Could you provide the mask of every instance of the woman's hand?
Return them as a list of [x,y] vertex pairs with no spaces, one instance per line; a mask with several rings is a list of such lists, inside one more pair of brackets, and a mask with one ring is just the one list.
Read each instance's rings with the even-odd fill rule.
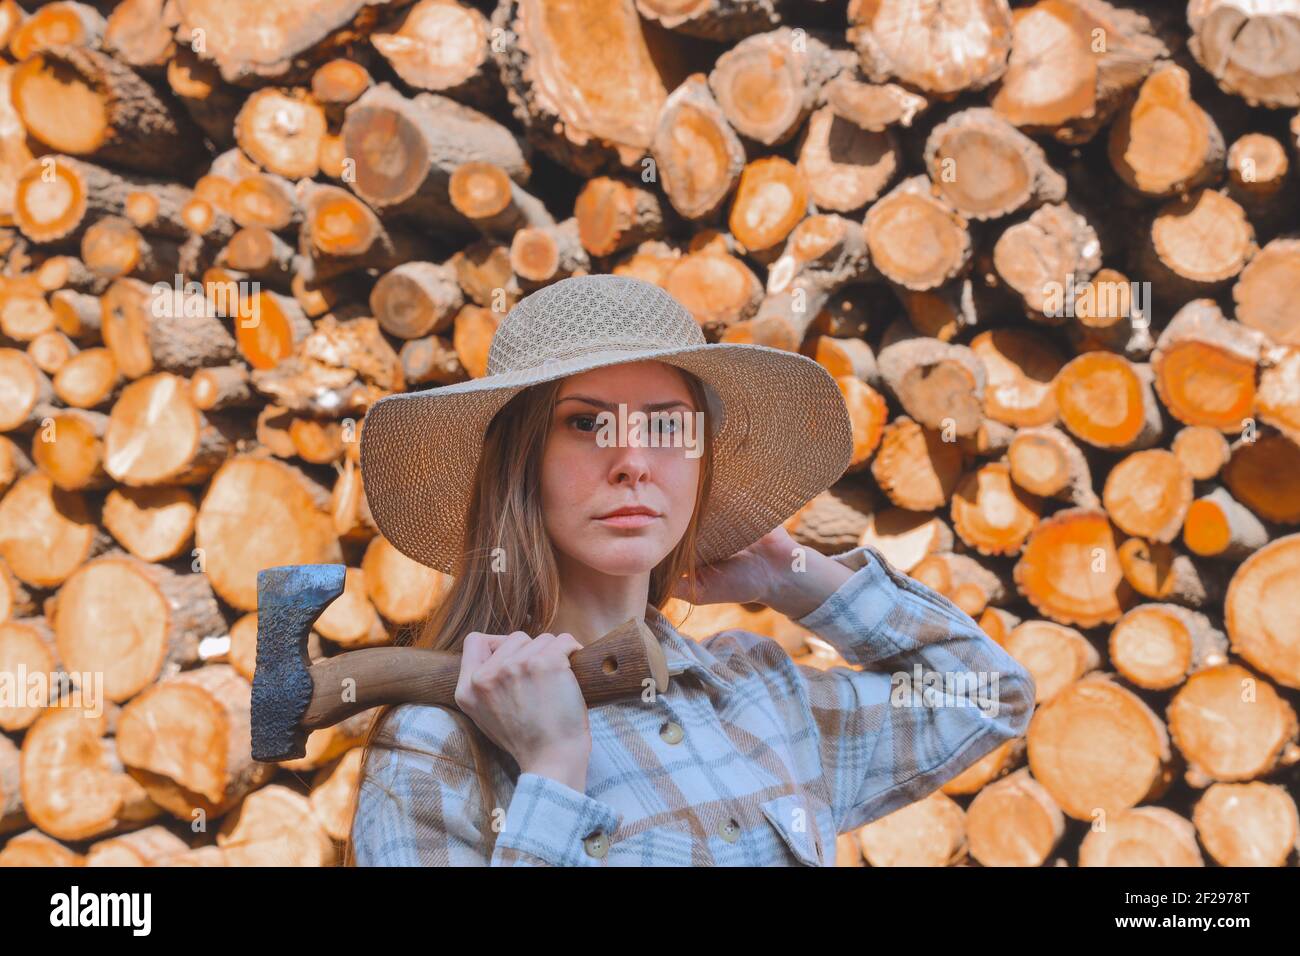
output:
[[519,630],[508,635],[468,634],[464,641],[455,701],[493,743],[513,756],[521,771],[553,778],[580,792],[585,792],[587,767],[592,749],[587,707],[568,657],[582,646],[570,633],[543,633],[534,638]]
[[748,547],[722,561],[700,568],[697,575],[697,592],[692,595],[684,577],[674,588],[673,596],[694,604],[735,603],[761,603],[793,619],[802,617],[816,608],[853,574],[849,569],[814,549],[800,546],[783,526],[779,526]]

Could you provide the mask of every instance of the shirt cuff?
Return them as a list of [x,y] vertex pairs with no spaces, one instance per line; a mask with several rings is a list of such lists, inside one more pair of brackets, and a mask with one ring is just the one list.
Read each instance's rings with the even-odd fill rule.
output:
[[[885,617],[893,610],[897,598],[893,580],[884,568],[882,556],[870,546],[864,545],[831,557],[855,573],[817,607],[802,617],[795,619],[795,623],[828,642],[849,663],[864,665],[868,663],[865,638],[876,634]],[[871,648],[870,658],[890,650],[876,645]]]
[[605,853],[596,858],[588,852],[587,838],[604,833],[603,847],[607,849],[610,839],[621,823],[623,814],[607,804],[578,791],[552,778],[524,771],[518,777],[503,827],[496,840],[496,846],[533,856],[552,866],[603,866]]

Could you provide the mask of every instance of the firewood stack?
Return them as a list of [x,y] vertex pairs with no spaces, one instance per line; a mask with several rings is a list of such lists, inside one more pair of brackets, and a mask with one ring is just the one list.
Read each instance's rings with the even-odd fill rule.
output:
[[[659,283],[693,311],[709,339],[803,351],[835,375],[855,427],[850,471],[787,523],[799,542],[832,554],[866,542],[957,604],[1034,674],[1040,700],[1027,737],[999,748],[925,800],[839,839],[840,865],[1296,865],[1300,744],[1300,218],[1300,0],[1221,0],[1113,5],[1101,0],[850,0],[602,0],[575,6],[528,0],[130,0],[81,3],[0,0],[0,495],[0,672],[103,681],[98,715],[9,692],[0,704],[0,863],[8,865],[334,865],[347,830],[367,715],[311,737],[307,758],[280,766],[252,762],[248,744],[258,568],[311,561],[347,563],[347,591],[318,622],[313,654],[391,642],[434,607],[448,581],[393,549],[373,527],[357,462],[365,410],[382,396],[482,376],[497,323],[524,294],[573,274],[614,271]],[[843,664],[827,644],[767,609],[739,605],[696,608],[682,630],[699,637],[736,625],[768,633],[811,668]]]

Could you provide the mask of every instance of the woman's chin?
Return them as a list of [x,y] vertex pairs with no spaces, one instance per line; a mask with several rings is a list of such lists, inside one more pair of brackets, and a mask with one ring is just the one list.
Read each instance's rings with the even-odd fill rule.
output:
[[626,538],[614,541],[593,541],[582,549],[581,558],[584,563],[600,573],[615,575],[632,575],[650,572],[672,549],[655,540]]

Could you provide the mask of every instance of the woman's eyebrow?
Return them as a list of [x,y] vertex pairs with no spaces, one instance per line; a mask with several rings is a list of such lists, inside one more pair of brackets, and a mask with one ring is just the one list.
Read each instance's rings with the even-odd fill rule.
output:
[[[557,400],[557,405],[561,402],[573,400],[587,403],[604,409],[613,411],[616,405],[587,396],[577,395],[568,395]],[[690,405],[681,399],[655,403],[649,403],[642,406],[642,410],[647,411],[660,410],[680,405],[689,409]]]

